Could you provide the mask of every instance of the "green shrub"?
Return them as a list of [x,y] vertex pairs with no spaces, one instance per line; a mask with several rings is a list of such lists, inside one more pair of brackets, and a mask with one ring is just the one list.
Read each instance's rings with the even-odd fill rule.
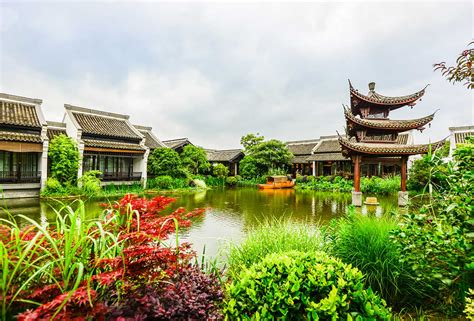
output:
[[55,178],[64,186],[75,186],[77,182],[77,178],[79,165],[79,151],[76,142],[71,138],[63,134],[60,134],[52,139],[49,144],[48,155],[51,166],[51,177]]
[[435,307],[445,313],[459,314],[463,310],[467,290],[474,281],[474,258],[473,247],[474,235],[473,231],[474,221],[472,217],[474,205],[474,142],[470,140],[470,143],[463,146],[458,146],[454,155],[454,163],[447,167],[449,171],[446,180],[446,186],[443,193],[435,193],[431,201],[420,209],[402,216],[399,228],[395,230],[392,236],[401,253],[400,262],[406,265],[412,272],[416,282],[425,284],[426,295],[420,298],[412,297],[428,307]]
[[308,190],[324,191],[345,192],[350,192],[353,188],[353,183],[351,180],[347,180],[343,178],[338,176],[334,177],[330,176],[320,176],[316,177],[310,176],[306,177],[306,182],[305,178],[300,176],[297,180],[297,189]]
[[159,176],[186,177],[183,172],[181,158],[177,152],[170,148],[158,148],[153,151],[149,157],[148,162],[148,172],[154,175]]
[[242,271],[227,288],[227,297],[224,308],[224,312],[229,319],[235,319],[274,320],[278,319],[289,320],[390,320],[391,314],[384,301],[369,289],[364,289],[362,272],[322,252],[306,253],[292,251],[284,253],[276,253],[266,256],[263,260]]
[[397,221],[393,218],[387,215],[380,218],[369,216],[364,216],[351,212],[347,217],[339,219],[331,227],[331,231],[332,241],[327,243],[331,254],[339,258],[344,262],[352,265],[360,269],[364,274],[364,279],[366,286],[370,287],[379,294],[392,306],[410,302],[413,294],[417,294],[421,289],[414,287],[410,277],[409,272],[404,270],[403,265],[399,262],[401,255],[399,250],[395,244],[390,240],[390,232],[397,228]]
[[466,304],[463,312],[465,313],[467,320],[472,321],[474,321],[474,290],[470,289],[469,290],[469,294],[467,298],[466,299]]
[[46,182],[46,184],[44,192],[46,194],[62,194],[65,189],[57,179],[52,177],[49,177]]
[[153,179],[149,179],[147,183],[147,188],[154,189],[160,189],[164,190],[177,189],[188,188],[189,186],[189,179],[185,178],[174,178],[166,175],[164,176],[159,176]]
[[447,164],[439,157],[437,153],[425,155],[420,159],[415,160],[410,168],[407,183],[408,190],[420,192],[424,192],[429,190],[429,186],[436,191],[441,191],[446,188],[448,171],[449,171]]
[[183,148],[183,152],[180,155],[183,166],[192,174],[206,174],[210,168],[210,164],[207,159],[207,155],[205,150],[203,148],[192,145],[188,145]]
[[369,178],[367,177],[361,177],[361,193],[384,194],[389,194],[399,192],[401,184],[401,179],[398,175],[396,176],[390,176],[382,178],[382,177],[373,176]]
[[81,187],[82,190],[85,194],[90,196],[99,194],[101,191],[101,181],[98,177],[102,174],[100,171],[96,170],[92,170],[85,173],[83,175],[80,179]]
[[229,171],[228,167],[220,163],[218,164],[213,165],[212,170],[213,175],[219,178],[225,178],[229,175]]
[[305,224],[297,223],[293,223],[288,220],[271,220],[263,223],[258,227],[250,231],[244,241],[237,245],[231,244],[227,260],[229,268],[230,275],[237,273],[242,269],[260,261],[266,255],[272,253],[280,253],[294,250],[298,251],[311,253],[323,249],[323,238],[320,230]]
[[170,176],[164,175],[166,176],[161,176],[157,177],[154,179],[155,185],[157,188],[162,189],[172,189],[174,185],[174,181],[172,177]]
[[229,176],[231,177],[227,177],[226,182],[227,185],[232,186],[236,186],[238,182],[238,181],[237,177],[233,176]]
[[258,167],[256,160],[251,156],[247,155],[241,160],[241,161],[239,165],[240,171],[240,173],[244,179],[252,179],[263,175],[264,171]]

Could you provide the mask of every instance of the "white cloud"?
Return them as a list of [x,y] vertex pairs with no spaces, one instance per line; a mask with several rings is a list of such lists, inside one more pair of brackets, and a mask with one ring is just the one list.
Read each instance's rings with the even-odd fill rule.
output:
[[0,91],[43,99],[47,118],[58,121],[63,116],[62,104],[67,103],[130,114],[133,122],[154,127],[157,135],[162,138],[187,136],[198,144],[208,147],[237,147],[241,135],[251,131],[286,140],[311,138],[334,133],[344,126],[341,103],[349,103],[347,78],[351,78],[361,91],[365,91],[367,82],[374,80],[381,92],[390,95],[408,94],[431,82],[423,101],[412,110],[397,111],[392,118],[413,118],[423,116],[441,107],[431,129],[419,136],[420,140],[437,139],[446,135],[448,126],[473,123],[472,97],[470,92],[460,85],[453,86],[432,69],[432,63],[444,60],[453,61],[469,40],[464,31],[472,26],[471,3],[337,3],[284,4],[221,4],[117,3],[112,5],[104,3],[6,6],[2,5],[3,14],[9,10],[17,18],[0,24],[1,48]]

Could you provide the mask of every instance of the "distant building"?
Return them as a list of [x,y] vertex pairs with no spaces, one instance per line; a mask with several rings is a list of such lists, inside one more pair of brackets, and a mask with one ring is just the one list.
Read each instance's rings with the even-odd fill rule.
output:
[[348,176],[348,177],[352,176],[352,163],[350,159],[343,156],[341,150],[337,135],[332,136],[321,136],[317,144],[313,149],[310,156],[308,157],[308,161],[312,162],[313,166],[313,176],[328,176],[333,175]]
[[48,147],[47,124],[41,109],[42,100],[0,93],[0,189],[4,198],[27,197],[39,196],[40,187],[44,186],[47,178],[47,155]]
[[474,136],[474,125],[469,125],[471,126],[450,127],[449,129],[450,133],[450,137],[449,138],[450,144],[449,157],[451,158],[458,144],[466,143],[466,138],[469,136]]
[[291,160],[292,166],[292,174],[294,177],[298,174],[303,175],[313,175],[313,163],[308,159],[311,155],[313,148],[319,143],[319,139],[313,139],[311,140],[289,141],[286,143],[289,151],[294,155],[293,159]]
[[135,128],[144,136],[145,140],[145,146],[149,148],[150,149],[150,153],[157,148],[167,147],[153,132],[151,127],[142,126],[138,125],[134,125]]
[[189,145],[193,145],[189,140],[188,138],[178,138],[180,139],[164,140],[163,142],[167,147],[173,149],[180,154],[181,154],[185,146]]
[[66,125],[66,131],[69,136],[77,140],[82,161],[79,168],[78,177],[82,176],[86,171],[99,170],[102,174],[102,184],[128,184],[136,182],[146,183],[147,173],[146,168],[149,149],[145,144],[145,137],[129,122],[129,116],[74,106],[65,104],[65,115],[63,121]]
[[221,150],[212,150],[206,149],[207,158],[210,163],[214,165],[219,163],[224,165],[229,168],[229,175],[234,176],[239,174],[239,164],[245,155],[241,149]]

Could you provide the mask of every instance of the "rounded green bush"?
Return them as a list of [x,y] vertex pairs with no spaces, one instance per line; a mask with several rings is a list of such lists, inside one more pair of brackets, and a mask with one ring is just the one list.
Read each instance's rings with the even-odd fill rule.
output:
[[49,177],[46,182],[46,189],[48,192],[49,193],[53,194],[62,192],[63,188],[61,184],[58,179],[51,177]]
[[160,189],[172,189],[174,184],[174,181],[172,177],[167,175],[163,175],[165,176],[159,176],[154,179],[155,181],[155,186],[159,188]]
[[365,289],[363,283],[363,274],[358,270],[323,252],[307,253],[292,251],[291,252],[270,254],[261,261],[242,271],[227,287],[227,296],[224,309],[227,318],[241,320],[251,319],[260,320],[273,320],[277,319],[286,320],[389,320],[391,316],[390,309],[386,307],[386,303],[370,289]]

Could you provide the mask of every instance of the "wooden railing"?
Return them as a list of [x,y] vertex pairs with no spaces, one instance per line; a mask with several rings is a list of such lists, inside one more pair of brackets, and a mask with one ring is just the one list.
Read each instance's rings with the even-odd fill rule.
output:
[[104,181],[140,181],[141,177],[141,172],[135,172],[131,173],[125,172],[115,172],[111,173],[104,173],[101,178]]
[[41,176],[41,172],[39,171],[0,171],[0,183],[39,183],[40,181]]

